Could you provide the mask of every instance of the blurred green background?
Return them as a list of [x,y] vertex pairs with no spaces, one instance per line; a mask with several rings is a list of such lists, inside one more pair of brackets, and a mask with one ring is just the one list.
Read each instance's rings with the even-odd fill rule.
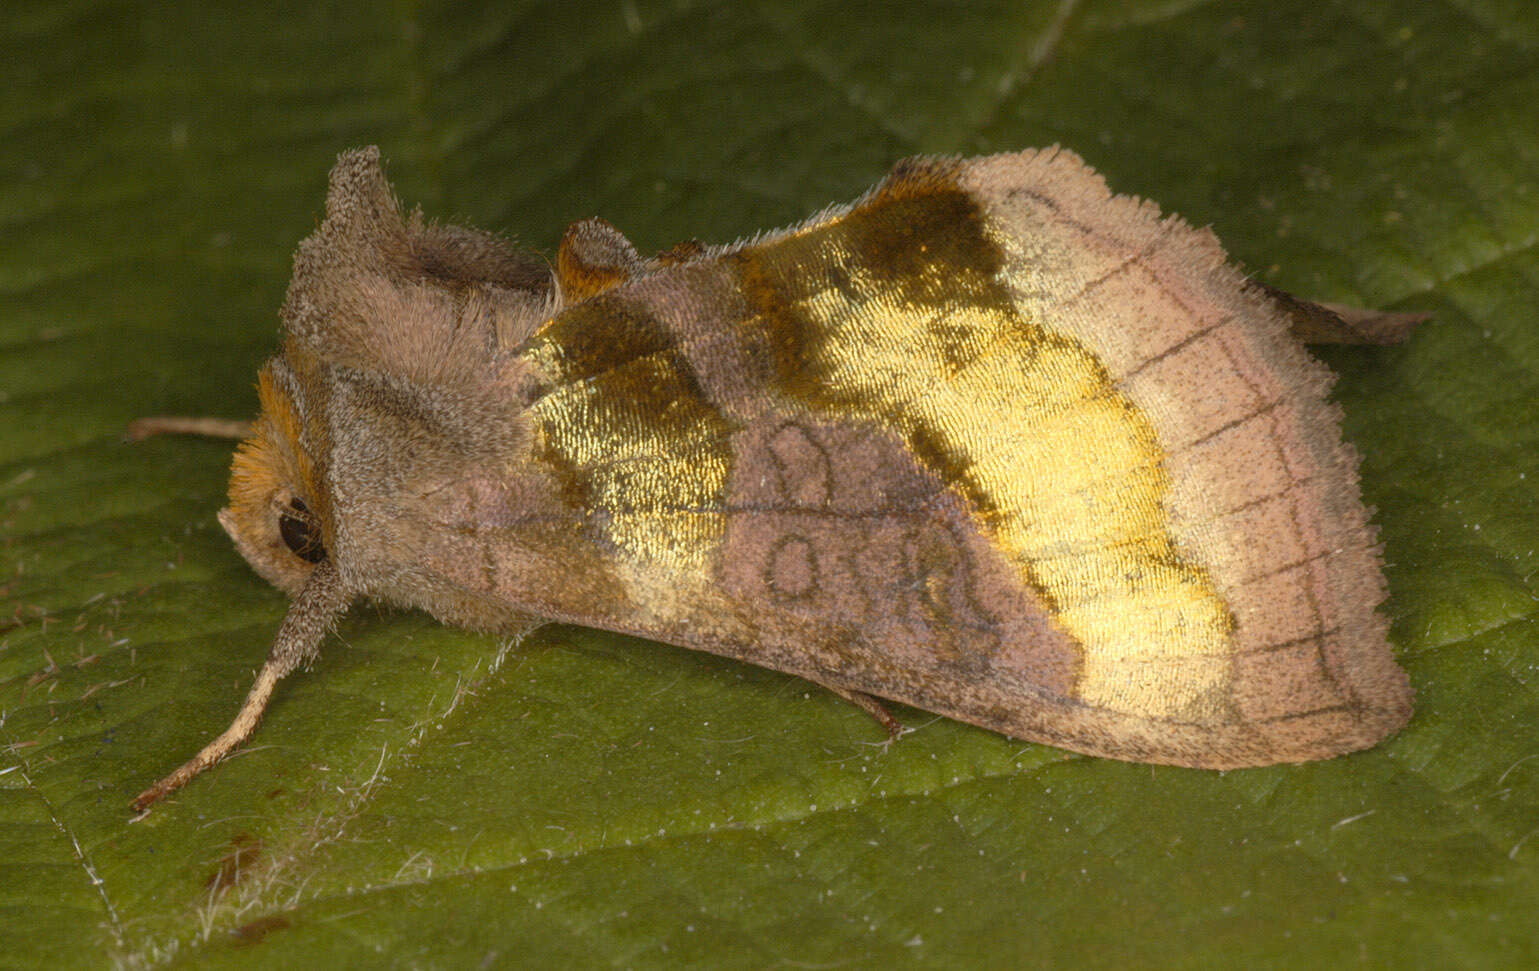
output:
[[[300,964],[878,967],[1299,965],[1514,966],[1539,949],[1539,637],[1535,600],[1539,527],[1539,190],[1539,8],[1526,0],[1163,0],[964,3],[723,2],[190,4],[26,1],[0,12],[0,967]],[[227,724],[286,607],[217,529],[230,446],[188,439],[122,444],[124,423],[146,413],[252,414],[254,371],[273,348],[292,248],[317,223],[329,162],[345,146],[381,144],[401,195],[435,217],[505,231],[548,253],[569,221],[602,213],[648,252],[689,237],[723,242],[854,197],[905,154],[989,152],[1057,142],[1083,153],[1118,188],[1215,227],[1237,259],[1264,281],[1313,297],[1434,315],[1407,346],[1328,353],[1385,545],[1395,643],[1419,696],[1411,727],[1377,750],[1321,764],[1216,774],[1093,760],[904,710],[915,731],[888,749],[867,715],[794,679],[670,647],[570,628],[548,628],[515,647],[403,613],[356,610],[311,673],[286,683],[252,748],[133,824],[128,799]]]

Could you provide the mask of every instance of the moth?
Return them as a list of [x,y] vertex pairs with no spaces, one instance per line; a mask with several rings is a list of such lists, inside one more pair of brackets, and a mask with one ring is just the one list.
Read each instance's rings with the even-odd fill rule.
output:
[[[1412,693],[1386,638],[1380,553],[1324,367],[1307,356],[1300,339],[1387,343],[1402,338],[1415,318],[1325,308],[1254,283],[1230,265],[1217,239],[1146,202],[1111,194],[1101,177],[1067,150],[905,161],[858,201],[729,246],[686,243],[647,259],[611,224],[594,218],[569,227],[552,264],[484,231],[434,224],[400,207],[373,147],[342,154],[331,173],[324,222],[299,248],[283,308],[283,350],[259,372],[260,413],[236,453],[222,525],[246,560],[293,599],[266,661],[230,729],[134,801],[142,811],[247,740],[283,677],[315,658],[330,626],[359,598],[424,609],[446,624],[486,631],[524,631],[547,621],[593,626],[732,657],[820,683],[897,727],[878,699],[892,700],[1015,736],[1097,756],[1220,770],[1327,758],[1374,745],[1408,721]],[[228,429],[152,418],[137,431]]]

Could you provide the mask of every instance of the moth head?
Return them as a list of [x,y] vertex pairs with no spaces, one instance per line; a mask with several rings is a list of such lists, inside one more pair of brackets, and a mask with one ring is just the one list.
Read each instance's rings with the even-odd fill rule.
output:
[[250,436],[240,444],[233,461],[228,505],[217,518],[244,557],[260,575],[292,596],[297,594],[317,564],[329,558],[334,535],[329,496],[324,489],[316,461],[305,444],[300,403],[296,398],[292,372],[279,360],[265,366],[258,377],[261,412]]

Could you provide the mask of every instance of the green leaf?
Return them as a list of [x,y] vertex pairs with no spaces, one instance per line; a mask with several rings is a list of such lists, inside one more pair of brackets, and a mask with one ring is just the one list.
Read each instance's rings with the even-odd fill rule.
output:
[[[37,0],[0,21],[0,947],[5,967],[234,964],[876,966],[1309,964],[1516,966],[1539,949],[1539,628],[1535,621],[1539,539],[1539,8],[1522,0],[1164,0],[961,3],[615,2],[190,5]],[[1327,354],[1386,549],[1394,640],[1418,694],[1415,719],[1379,749],[1325,763],[1218,774],[1086,759],[907,710],[914,732],[889,748],[870,718],[823,691],[777,674],[653,643],[557,626],[516,644],[442,628],[420,615],[358,610],[311,672],[286,682],[252,746],[134,824],[127,802],[228,723],[285,610],[285,599],[254,576],[216,527],[230,448],[201,440],[120,441],[127,420],[150,413],[253,414],[255,369],[274,344],[292,248],[316,224],[329,162],[345,146],[380,143],[402,196],[436,217],[507,231],[548,252],[568,221],[602,213],[649,252],[686,238],[725,241],[854,197],[904,154],[1008,150],[1059,141],[1084,154],[1118,188],[1215,227],[1236,258],[1267,282],[1320,299],[1433,314],[1408,345]]]

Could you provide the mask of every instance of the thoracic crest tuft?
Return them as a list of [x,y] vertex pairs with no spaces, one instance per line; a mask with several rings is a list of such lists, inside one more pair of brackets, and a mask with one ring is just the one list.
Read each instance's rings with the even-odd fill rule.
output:
[[293,278],[281,312],[287,335],[326,361],[410,376],[422,361],[478,350],[482,357],[515,344],[553,310],[551,269],[540,256],[517,249],[501,236],[471,228],[428,224],[418,210],[405,216],[381,168],[377,147],[344,152],[331,174],[323,224],[297,250]]

